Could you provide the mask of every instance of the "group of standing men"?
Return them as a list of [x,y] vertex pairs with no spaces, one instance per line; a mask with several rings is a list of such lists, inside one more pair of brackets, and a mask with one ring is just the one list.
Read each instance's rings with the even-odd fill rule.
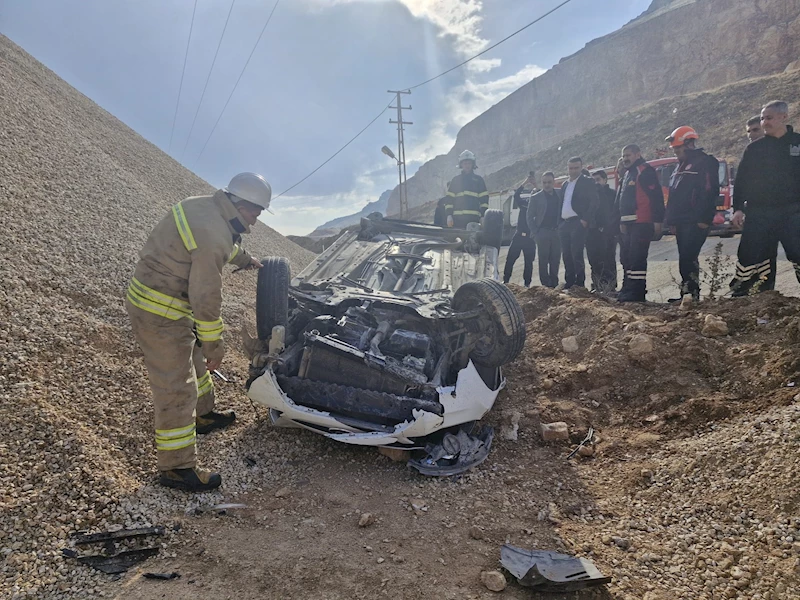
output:
[[[514,194],[514,208],[520,209],[517,231],[508,253],[503,280],[508,284],[520,252],[525,254],[524,284],[529,287],[537,248],[539,253],[539,275],[542,286],[557,287],[560,261],[563,257],[565,272],[564,289],[585,285],[584,249],[591,267],[592,291],[614,295],[617,287],[616,250],[618,243],[624,274],[623,286],[616,295],[619,302],[644,302],[650,242],[660,239],[666,229],[675,236],[679,252],[680,296],[668,301],[690,303],[700,299],[700,275],[699,254],[707,238],[716,213],[719,195],[719,161],[696,145],[700,137],[692,127],[681,126],[666,138],[679,161],[671,176],[666,206],[658,173],[643,159],[640,147],[633,143],[624,147],[616,169],[618,188],[611,191],[605,170],[588,173],[578,156],[568,161],[569,178],[558,190],[554,189],[555,176],[551,171],[542,174],[542,190],[537,189],[533,171]],[[788,105],[778,100],[765,104],[760,116],[748,120],[747,129],[750,142],[739,167],[734,196],[733,227],[744,227],[738,253],[736,275],[730,286],[734,297],[774,288],[777,248],[781,242],[800,282],[800,135],[787,125]]]

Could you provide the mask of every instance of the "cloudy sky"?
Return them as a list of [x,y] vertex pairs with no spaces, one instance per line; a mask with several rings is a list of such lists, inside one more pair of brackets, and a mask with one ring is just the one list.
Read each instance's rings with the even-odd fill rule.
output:
[[[178,95],[195,0],[0,0],[0,31],[100,105],[215,186],[223,186],[235,172],[250,170],[266,175],[276,194],[290,187],[324,161],[382,110],[392,100],[385,90],[410,87],[441,72],[499,40],[559,4],[561,0],[281,0],[221,119],[220,114],[275,4],[275,0],[198,0],[180,99]],[[418,89],[405,99],[412,107],[406,139],[409,176],[426,160],[451,149],[458,128],[592,39],[613,31],[648,8],[650,0],[573,0],[567,6],[463,68]],[[349,147],[307,181],[273,203],[276,214],[265,220],[284,234],[305,234],[331,218],[355,212],[398,182],[395,164],[379,152],[382,145],[396,146],[396,132],[387,112]],[[201,104],[201,97],[223,29],[225,33]]]

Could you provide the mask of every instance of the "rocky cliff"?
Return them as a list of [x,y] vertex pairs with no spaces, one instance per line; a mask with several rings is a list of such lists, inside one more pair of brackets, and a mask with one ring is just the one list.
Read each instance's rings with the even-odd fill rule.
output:
[[[800,55],[800,0],[655,0],[646,12],[614,33],[590,42],[586,47],[516,91],[462,128],[451,151],[424,164],[408,182],[409,206],[418,206],[439,197],[454,174],[457,155],[466,148],[478,153],[481,174],[487,175],[641,106],[662,99],[711,89],[748,78],[774,74],[797,68]],[[400,207],[396,188],[389,200],[389,214],[397,213]]]

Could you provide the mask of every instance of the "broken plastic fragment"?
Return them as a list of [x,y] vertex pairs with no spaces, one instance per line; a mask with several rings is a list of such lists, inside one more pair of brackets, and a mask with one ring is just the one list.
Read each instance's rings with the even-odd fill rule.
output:
[[456,434],[449,433],[444,436],[441,443],[436,445],[430,444],[426,446],[427,456],[420,460],[409,460],[408,466],[415,469],[424,475],[441,477],[460,474],[481,463],[488,457],[493,437],[493,429],[489,426],[484,426],[476,437],[462,429]]
[[610,583],[612,578],[603,576],[590,560],[582,558],[577,558],[551,551],[528,550],[504,544],[501,549],[501,564],[524,586],[531,587],[539,591],[552,592],[571,592],[594,586]]

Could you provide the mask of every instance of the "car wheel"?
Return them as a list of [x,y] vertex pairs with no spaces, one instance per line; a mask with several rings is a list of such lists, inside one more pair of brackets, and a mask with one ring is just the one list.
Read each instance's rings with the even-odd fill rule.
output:
[[263,266],[258,272],[256,304],[256,320],[258,337],[262,340],[267,340],[271,337],[273,326],[286,326],[288,319],[288,294],[290,278],[290,268],[289,261],[282,257],[268,257],[261,261]]
[[483,307],[482,315],[478,317],[480,321],[480,336],[470,354],[470,358],[477,364],[490,367],[499,367],[512,361],[519,355],[523,348],[526,335],[525,322],[523,312],[514,295],[506,286],[495,280],[485,278],[467,282],[457,289],[453,297],[452,306],[456,311],[463,312]]
[[490,209],[485,212],[483,219],[482,235],[481,242],[483,245],[495,247],[499,250],[502,244],[503,236],[504,214],[501,210]]

